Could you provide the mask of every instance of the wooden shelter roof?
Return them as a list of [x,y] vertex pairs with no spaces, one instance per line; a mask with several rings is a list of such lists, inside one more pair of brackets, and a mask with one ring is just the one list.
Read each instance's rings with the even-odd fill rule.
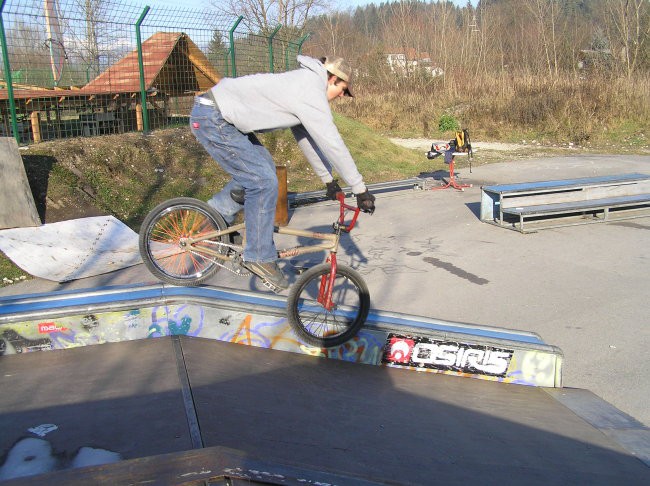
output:
[[[219,81],[220,76],[203,53],[187,34],[181,33],[157,32],[142,43],[142,50],[145,84],[145,89],[150,92],[157,91],[172,96],[178,96],[207,90]],[[131,93],[140,93],[140,78],[138,60],[138,53],[136,49],[81,88],[61,89],[32,88],[28,89],[13,88],[14,99],[36,99],[70,97],[86,97],[104,95]],[[8,100],[8,89],[0,89],[0,100]]]

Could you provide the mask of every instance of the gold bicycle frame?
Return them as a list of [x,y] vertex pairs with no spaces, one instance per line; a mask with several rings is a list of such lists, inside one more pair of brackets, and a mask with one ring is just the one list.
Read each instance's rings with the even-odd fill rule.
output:
[[[332,234],[328,234],[298,229],[279,227],[274,227],[274,233],[318,239],[327,242],[322,244],[310,245],[299,245],[288,249],[278,250],[278,258],[287,258],[310,253],[314,253],[328,250],[332,253],[336,253],[340,238],[340,230]],[[223,236],[237,232],[241,232],[244,236],[241,246],[245,247],[245,223],[240,223],[224,230],[207,232],[199,237],[187,238],[183,240],[183,246],[191,248],[199,253],[205,254],[223,261],[231,261],[233,256],[220,253],[219,252],[203,246],[199,249],[193,246],[197,243],[205,241],[217,240]]]
[[[334,233],[330,234],[286,227],[274,227],[274,233],[322,240],[324,243],[313,245],[299,245],[291,248],[278,251],[278,258],[282,259],[316,252],[329,251],[330,259],[335,263],[341,232],[350,232],[356,224],[360,209],[349,205],[345,204],[345,196],[342,192],[336,195],[339,202],[339,218],[333,225]],[[225,262],[233,261],[236,254],[225,254],[204,246],[197,248],[193,245],[200,242],[209,241],[216,241],[223,236],[237,232],[241,232],[243,240],[240,246],[245,247],[246,241],[245,222],[217,231],[212,231],[197,237],[189,237],[181,239],[180,246],[187,251],[191,250],[201,254],[210,256]],[[345,224],[346,210],[354,213],[349,223]]]

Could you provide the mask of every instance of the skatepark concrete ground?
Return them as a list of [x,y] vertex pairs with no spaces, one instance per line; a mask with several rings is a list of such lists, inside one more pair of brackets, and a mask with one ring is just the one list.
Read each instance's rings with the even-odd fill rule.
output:
[[[356,268],[368,282],[373,308],[445,320],[537,332],[547,343],[560,347],[564,353],[563,386],[588,389],[646,425],[650,425],[650,410],[647,406],[650,385],[646,372],[650,364],[649,344],[650,218],[547,229],[526,235],[479,221],[480,185],[559,179],[637,172],[650,174],[650,156],[579,155],[574,157],[546,158],[492,164],[456,170],[460,181],[474,184],[462,192],[454,189],[386,191],[377,195],[377,212],[372,216],[361,214],[358,227],[344,242],[338,258]],[[62,284],[36,279],[0,289],[0,295],[14,295],[125,284],[158,282],[141,264],[119,271]],[[291,209],[289,226],[328,231],[336,209],[328,202]],[[266,292],[257,280],[221,271],[207,284]],[[281,264],[289,275],[293,264],[300,266],[306,262],[299,259]],[[282,237],[275,237],[278,248],[283,246]]]
[[[650,384],[645,371],[650,364],[650,304],[648,300],[650,282],[650,217],[622,221],[547,229],[531,234],[524,234],[480,222],[480,185],[561,179],[636,172],[650,174],[650,156],[603,156],[580,156],[507,162],[457,170],[460,180],[474,185],[461,192],[455,189],[389,192],[378,196],[376,213],[371,217],[361,215],[360,228],[353,233],[353,245],[347,248],[349,261],[363,274],[369,284],[373,305],[378,308],[448,320],[537,332],[546,342],[560,347],[565,354],[563,386],[588,389],[645,424],[650,426],[650,409],[647,405]],[[292,215],[290,224],[298,227],[330,220],[323,205],[301,208]]]

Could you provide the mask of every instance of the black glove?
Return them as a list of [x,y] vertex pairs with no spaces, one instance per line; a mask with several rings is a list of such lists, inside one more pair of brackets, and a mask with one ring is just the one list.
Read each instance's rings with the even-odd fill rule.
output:
[[363,193],[356,195],[357,201],[357,205],[362,211],[366,213],[373,214],[375,210],[375,206],[374,202],[376,197],[367,190]]
[[327,198],[332,200],[336,200],[337,198],[336,194],[340,192],[343,192],[338,183],[338,179],[334,179],[330,182],[326,183],[326,196]]

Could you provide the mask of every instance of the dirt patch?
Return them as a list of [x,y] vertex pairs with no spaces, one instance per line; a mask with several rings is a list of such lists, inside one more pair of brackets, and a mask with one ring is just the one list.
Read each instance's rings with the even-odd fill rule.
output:
[[47,154],[37,154],[21,153],[29,183],[37,210],[42,223],[51,223],[84,217],[99,216],[110,213],[97,205],[93,194],[86,184],[79,184],[80,179],[71,172],[66,172],[57,166],[55,158]]

